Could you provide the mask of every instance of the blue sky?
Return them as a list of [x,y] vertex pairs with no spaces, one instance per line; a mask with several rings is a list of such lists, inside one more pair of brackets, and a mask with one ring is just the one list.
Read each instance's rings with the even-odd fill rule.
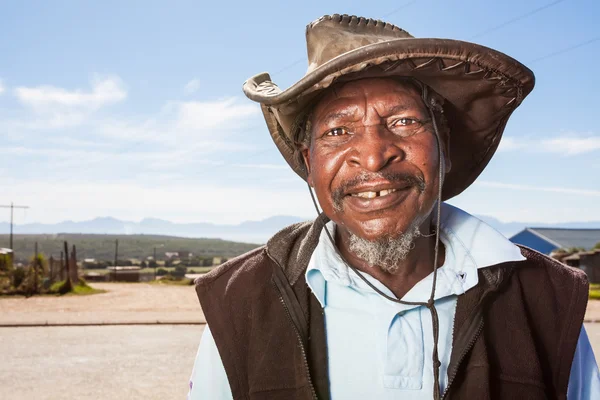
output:
[[[52,222],[108,216],[131,220],[154,217],[180,222],[203,221],[231,223],[277,215],[314,216],[305,184],[289,170],[271,142],[257,105],[244,98],[240,88],[245,79],[259,72],[269,71],[277,84],[285,88],[301,77],[306,69],[304,25],[325,13],[347,13],[388,20],[419,37],[441,37],[474,41],[509,54],[529,66],[536,74],[536,88],[509,121],[501,148],[477,182],[451,202],[471,212],[493,216],[504,221],[562,222],[600,220],[600,131],[598,127],[600,76],[595,70],[600,63],[600,30],[597,23],[600,5],[596,0],[460,1],[456,0],[284,2],[270,1],[39,1],[0,2],[0,142],[0,205],[12,201],[32,207],[16,215],[17,222]],[[565,52],[561,51],[592,40],[589,44]]]

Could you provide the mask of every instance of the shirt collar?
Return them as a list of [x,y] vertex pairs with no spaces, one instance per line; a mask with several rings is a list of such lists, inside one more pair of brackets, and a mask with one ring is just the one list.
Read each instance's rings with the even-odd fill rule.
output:
[[[446,255],[444,265],[438,269],[438,283],[436,287],[436,299],[452,295],[460,295],[478,284],[478,269],[506,262],[525,260],[518,247],[493,228],[477,218],[456,207],[443,203],[441,209],[440,238],[446,249]],[[334,232],[335,224],[330,221],[321,232],[318,244],[311,257],[306,272],[306,282],[324,308],[326,304],[326,292],[327,282],[349,287],[362,291],[373,291],[348,268],[335,250],[324,229]],[[433,273],[414,286],[402,299],[408,301],[426,301],[431,289]],[[362,274],[390,296],[391,291],[369,275]]]

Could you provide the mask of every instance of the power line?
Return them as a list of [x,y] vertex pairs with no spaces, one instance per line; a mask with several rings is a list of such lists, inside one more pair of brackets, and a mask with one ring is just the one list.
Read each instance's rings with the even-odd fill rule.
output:
[[469,40],[483,36],[487,34],[505,27],[511,24],[527,18],[542,11],[558,4],[566,0],[558,0],[547,4],[530,11],[526,12],[526,13],[511,19],[493,27],[487,29],[479,33],[468,38]]
[[600,36],[593,38],[566,48],[556,51],[529,61],[528,64],[530,64],[538,62],[552,57],[566,53],[581,47],[583,47],[592,43],[600,40]]
[[411,1],[410,1],[391,11],[386,14],[383,15],[383,18],[385,18],[396,13],[401,10],[417,2],[419,0],[413,0]]
[[301,59],[298,59],[292,63],[273,73],[273,75],[277,75],[297,65],[306,60],[303,58],[299,58]]

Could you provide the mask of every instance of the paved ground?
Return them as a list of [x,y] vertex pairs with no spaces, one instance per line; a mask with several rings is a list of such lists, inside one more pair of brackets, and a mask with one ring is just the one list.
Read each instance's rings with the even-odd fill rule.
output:
[[0,352],[2,359],[0,363],[0,400],[63,400],[67,399],[156,400],[185,399],[190,375],[201,334],[204,326],[96,326],[82,327],[0,328]]
[[[122,400],[166,400],[175,399],[184,400],[187,392],[187,385],[203,326],[95,326],[86,327],[4,328],[0,328],[0,352],[2,359],[0,366],[0,399],[13,400],[63,400],[67,399]],[[596,353],[600,355],[600,324],[588,324],[587,329]]]
[[[38,400],[93,399],[127,400],[132,399],[155,400],[185,399],[188,382],[203,325],[89,326],[0,328],[0,400],[34,399]],[[204,322],[193,287],[103,283],[92,286],[110,291],[104,294],[84,296],[18,298],[0,298],[0,326],[9,323],[61,323],[144,322]],[[600,355],[600,323],[585,324],[596,355]],[[600,301],[591,301],[588,307],[587,319],[600,321]]]
[[600,322],[600,300],[589,300],[586,312],[586,321],[591,321]]
[[201,311],[193,286],[180,286],[139,283],[132,284],[122,283],[92,283],[94,288],[107,290],[107,293],[84,296],[45,296],[28,298],[20,297],[0,297],[0,325],[11,324],[50,324],[121,322],[204,322],[204,317]]

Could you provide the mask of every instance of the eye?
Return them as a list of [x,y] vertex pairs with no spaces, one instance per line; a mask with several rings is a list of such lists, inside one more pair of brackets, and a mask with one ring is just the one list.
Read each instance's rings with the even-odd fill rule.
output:
[[340,136],[350,134],[350,133],[347,128],[342,127],[338,127],[330,130],[325,133],[326,136]]
[[418,122],[416,119],[412,118],[400,118],[396,120],[395,119],[392,123],[392,126],[396,127],[397,126],[409,126],[417,123]]

